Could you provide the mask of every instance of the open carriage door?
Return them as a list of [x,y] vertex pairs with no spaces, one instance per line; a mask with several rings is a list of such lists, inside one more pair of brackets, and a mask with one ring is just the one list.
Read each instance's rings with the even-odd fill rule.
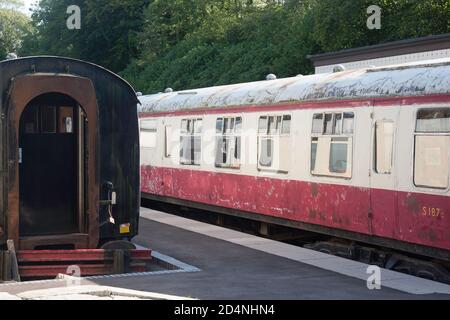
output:
[[98,119],[98,111],[95,90],[90,79],[68,75],[50,74],[31,74],[13,79],[9,93],[8,126],[7,142],[8,146],[8,237],[19,244],[19,249],[62,248],[95,248],[98,243],[99,233],[98,222],[99,210]]

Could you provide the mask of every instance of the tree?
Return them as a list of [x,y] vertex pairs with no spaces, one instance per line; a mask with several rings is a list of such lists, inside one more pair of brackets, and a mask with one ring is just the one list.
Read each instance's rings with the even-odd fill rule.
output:
[[[160,91],[168,86],[176,90],[249,81],[262,80],[269,72],[284,77],[313,73],[313,67],[306,55],[340,50],[402,39],[450,32],[450,0],[444,0],[277,0],[48,0],[40,0],[39,6],[32,15],[32,21],[36,28],[27,33],[20,54],[50,54],[74,57],[94,62],[120,73],[139,90],[147,93]],[[82,30],[68,30],[66,26],[66,8],[74,4],[80,6],[82,13]],[[369,30],[367,26],[367,7],[375,4],[382,8],[382,30]]]
[[148,4],[149,0],[86,0],[85,17],[83,21],[84,25],[80,31],[80,42],[81,46],[78,47],[78,53],[80,58],[98,63],[116,72],[122,71],[138,53],[138,43],[137,35],[143,26],[143,15],[144,9]]
[[16,53],[20,50],[22,43],[22,39],[26,33],[32,29],[29,18],[21,12],[17,11],[21,5],[21,1],[11,0],[0,0],[0,60],[5,59],[8,53]]
[[[157,16],[151,19],[156,26],[144,29],[140,37],[148,39],[154,37],[155,42],[150,41],[143,46],[142,55],[131,64],[122,74],[140,91],[149,92],[159,91],[169,86],[175,89],[183,89],[248,81],[263,80],[268,73],[274,72],[279,76],[290,76],[311,71],[312,67],[306,56],[311,51],[311,44],[309,40],[310,19],[304,19],[310,1],[289,1],[283,4],[278,1],[204,1],[199,13],[187,9],[191,1],[181,0],[177,0],[177,6],[186,5],[185,10],[177,10],[178,18],[163,19],[164,13],[171,9],[147,12]],[[159,45],[157,41],[162,38],[166,39]],[[175,33],[169,33],[175,30],[180,30]],[[152,30],[159,30],[152,34]]]
[[85,4],[85,0],[40,0],[38,5],[33,12],[31,18],[35,28],[25,35],[22,49],[19,54],[23,56],[32,55],[55,55],[71,57],[78,57],[78,48],[80,45],[80,30],[69,30],[66,25],[66,21],[68,17],[67,12],[67,7],[74,4],[83,8]]
[[19,0],[0,0],[0,9],[18,9],[22,7],[23,7],[23,1]]
[[[33,23],[37,29],[26,36],[22,55],[48,54],[73,57],[93,62],[117,72],[122,70],[137,53],[137,32],[142,28],[144,8],[148,5],[149,0],[129,0],[125,1],[117,0],[41,0],[38,7],[32,15]],[[68,17],[67,8],[71,5],[78,5],[81,10],[81,30],[69,30],[66,26],[66,21]]]
[[[316,3],[312,11],[314,26],[313,36],[323,52],[327,52],[375,44],[382,42],[398,40],[449,32],[450,24],[450,0],[429,0],[425,1],[409,0],[354,0],[350,1],[332,0],[321,0]],[[381,30],[369,30],[366,24],[368,16],[366,10],[371,5],[378,5],[382,10]]]

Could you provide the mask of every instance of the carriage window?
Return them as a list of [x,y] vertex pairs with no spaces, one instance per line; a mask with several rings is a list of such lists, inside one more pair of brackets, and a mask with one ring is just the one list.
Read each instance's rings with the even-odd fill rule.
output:
[[41,106],[39,107],[35,107],[28,109],[23,113],[24,125],[24,134],[72,134],[73,130],[74,108],[65,106]]
[[27,109],[23,114],[23,120],[25,124],[24,132],[27,134],[35,134],[39,133],[39,122],[40,124],[39,117],[39,108],[33,108],[31,109]]
[[258,165],[258,169],[282,172],[287,172],[288,170],[289,141],[290,137],[291,119],[291,115],[285,115],[283,116],[263,116],[259,119],[258,142],[258,159],[259,157]]
[[57,123],[56,114],[57,108],[52,106],[43,106],[41,110],[41,119],[42,133],[56,133],[57,127]]
[[323,114],[315,114],[313,118],[313,122],[312,131],[313,134],[322,134],[323,132]]
[[283,118],[283,123],[282,134],[290,134],[291,124],[291,116],[289,115],[285,115]]
[[156,148],[157,140],[157,122],[156,118],[151,120],[142,120],[140,124],[141,134],[141,147],[146,148]]
[[336,114],[334,118],[334,123],[333,134],[340,135],[342,131],[342,114]]
[[324,134],[330,135],[333,134],[333,114],[325,114],[324,132]]
[[241,141],[242,119],[241,117],[229,117],[225,118],[218,118],[216,122],[216,131],[217,135],[216,142],[216,156],[215,163],[216,167],[231,168],[237,169],[240,168],[241,150]]
[[447,189],[449,185],[450,143],[450,108],[439,108],[435,109],[424,109],[419,111],[417,115],[415,138],[414,182],[416,186],[440,189]]
[[416,128],[416,132],[421,133],[441,133],[450,132],[450,109],[441,109],[421,110],[418,112],[417,119]]
[[259,122],[259,129],[258,133],[262,134],[266,134],[267,133],[268,123],[268,117],[260,117]]
[[381,174],[391,174],[393,161],[394,130],[394,123],[391,121],[378,121],[375,126],[375,169],[376,173]]
[[347,166],[348,144],[348,138],[331,138],[331,144],[330,159],[329,168],[330,172],[334,173],[345,174],[347,171]]
[[180,150],[180,163],[184,165],[201,165],[201,141],[202,123],[202,119],[183,119],[181,125]]
[[344,178],[351,178],[353,152],[352,151],[354,126],[354,113],[344,113],[333,113],[315,114],[313,117],[311,146],[311,174],[321,176],[330,176]]
[[343,128],[342,130],[343,134],[353,134],[354,130],[354,113],[344,113],[343,116],[344,120],[343,121]]

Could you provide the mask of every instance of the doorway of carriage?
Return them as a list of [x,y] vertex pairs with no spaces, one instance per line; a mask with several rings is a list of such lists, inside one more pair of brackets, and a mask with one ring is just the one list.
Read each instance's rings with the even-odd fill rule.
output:
[[85,195],[86,168],[85,164],[86,146],[86,114],[74,99],[66,95],[55,93],[47,93],[34,98],[27,106],[23,112],[20,122],[19,141],[20,226],[19,230],[21,237],[41,236],[76,233],[80,232],[83,221],[85,206]]
[[14,78],[9,89],[7,121],[8,196],[7,200],[8,238],[14,241],[20,250],[51,249],[81,249],[96,248],[99,240],[99,223],[100,181],[98,109],[95,89],[90,79],[62,74],[27,74],[26,75]]

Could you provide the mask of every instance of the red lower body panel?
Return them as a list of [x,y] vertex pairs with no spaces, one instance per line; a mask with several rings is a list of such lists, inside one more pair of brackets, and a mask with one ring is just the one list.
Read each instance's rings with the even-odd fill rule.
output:
[[401,192],[339,185],[312,183],[294,180],[284,180],[222,173],[143,166],[141,170],[142,178],[142,193],[164,196],[265,215],[354,232],[397,240],[444,249],[450,249],[450,199],[445,196]]

